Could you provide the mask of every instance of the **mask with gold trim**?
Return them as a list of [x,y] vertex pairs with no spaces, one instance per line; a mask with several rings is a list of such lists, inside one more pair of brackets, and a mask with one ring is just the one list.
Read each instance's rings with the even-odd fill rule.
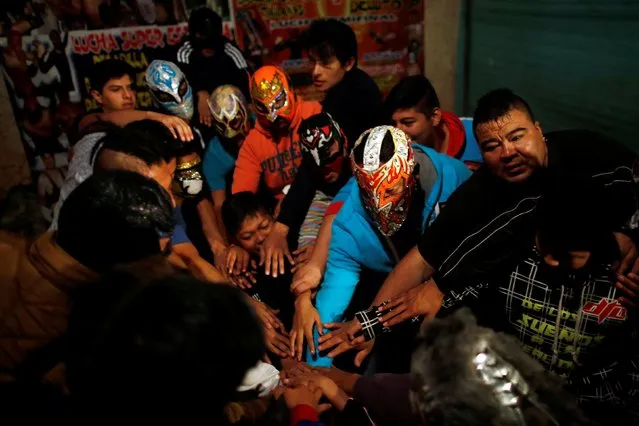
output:
[[252,101],[255,107],[257,118],[264,127],[279,128],[285,127],[291,123],[294,117],[296,106],[296,96],[291,86],[290,80],[286,73],[278,67],[272,66],[263,66],[254,73],[251,79],[251,93]]
[[187,198],[197,196],[201,191],[204,184],[204,179],[201,170],[201,159],[199,155],[194,152],[178,158],[177,165],[173,182],[173,192],[176,194]]
[[[366,209],[373,219],[380,232],[385,236],[391,236],[399,230],[407,217],[413,195],[415,185],[413,152],[406,134],[399,129],[389,126],[379,126],[364,132],[356,142],[351,153],[351,166],[360,189],[360,196]],[[362,162],[358,164],[356,160],[356,153],[362,153]]]
[[224,85],[215,89],[210,96],[208,100],[209,107],[213,120],[213,124],[219,134],[225,138],[230,139],[237,137],[246,137],[250,127],[249,123],[248,104],[243,94],[237,87],[230,85]]

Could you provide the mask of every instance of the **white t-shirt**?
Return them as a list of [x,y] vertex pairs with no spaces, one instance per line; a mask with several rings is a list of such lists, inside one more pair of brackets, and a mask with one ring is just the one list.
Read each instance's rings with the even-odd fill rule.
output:
[[96,146],[105,135],[107,133],[101,132],[96,132],[84,136],[73,148],[73,156],[69,165],[67,176],[60,192],[60,197],[55,209],[53,219],[50,230],[56,230],[60,209],[63,203],[73,190],[85,180],[93,174],[93,164],[94,160],[93,156]]

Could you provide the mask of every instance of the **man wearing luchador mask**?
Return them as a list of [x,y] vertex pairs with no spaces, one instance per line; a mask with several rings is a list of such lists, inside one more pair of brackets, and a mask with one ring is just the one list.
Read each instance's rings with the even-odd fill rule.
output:
[[206,147],[203,162],[203,170],[213,201],[219,228],[224,238],[220,247],[216,247],[215,252],[223,251],[225,255],[215,257],[216,265],[228,271],[229,269],[226,260],[234,254],[241,269],[248,264],[248,253],[239,247],[228,244],[226,228],[222,220],[221,209],[223,204],[230,192],[233,172],[239,151],[249,131],[253,128],[255,119],[244,96],[239,88],[229,85],[223,85],[214,90],[208,100],[209,107],[212,119],[212,126],[215,130],[216,134]]
[[[425,228],[437,217],[441,204],[445,202],[458,186],[470,176],[470,171],[462,162],[423,146],[411,143],[405,133],[391,126],[379,126],[364,132],[356,142],[350,155],[350,163],[356,183],[345,187],[346,194],[344,203],[334,220],[326,270],[315,301],[321,324],[334,323],[341,321],[359,283],[362,269],[375,271],[382,280],[415,244]],[[314,365],[330,365],[332,361],[330,354],[314,357],[308,355],[307,361]],[[367,280],[360,285],[372,285]]]
[[[273,231],[264,243],[264,259],[267,271],[273,271],[274,275],[284,272],[285,259],[297,268],[311,257],[319,226],[322,222],[329,203],[346,183],[352,175],[348,159],[348,150],[347,141],[343,131],[337,122],[326,111],[303,120],[298,130],[303,157],[303,161],[294,182],[282,202],[280,212]],[[300,250],[293,259],[286,240],[290,232],[295,233],[300,230]]]
[[[186,211],[186,217],[190,219],[190,213],[197,213],[202,231],[190,234],[199,237],[196,245],[207,252],[209,247],[214,256],[218,254],[222,257],[222,249],[221,244],[224,240],[218,226],[212,202],[209,198],[202,169],[201,153],[205,144],[202,135],[197,129],[193,127],[193,133],[196,137],[193,141],[183,144],[183,149],[177,159],[177,164],[172,188],[179,201],[176,210],[176,226],[182,226],[186,228],[187,222],[182,210]],[[194,109],[193,92],[185,76],[178,66],[168,61],[154,60],[147,69],[145,76],[145,80],[154,101],[155,106],[165,112],[181,118],[189,123],[193,119]],[[197,250],[191,241],[187,241],[188,245],[175,245],[174,250],[183,250],[185,256],[200,256]],[[187,221],[198,223],[197,219]]]
[[257,119],[255,127],[248,134],[239,152],[233,177],[232,194],[246,191],[256,193],[262,179],[271,196],[271,204],[282,199],[284,195],[283,191],[285,187],[293,183],[296,173],[302,162],[302,154],[297,132],[302,120],[320,112],[321,108],[320,103],[303,100],[297,97],[291,85],[288,75],[277,66],[264,66],[256,71],[251,80],[251,96]]

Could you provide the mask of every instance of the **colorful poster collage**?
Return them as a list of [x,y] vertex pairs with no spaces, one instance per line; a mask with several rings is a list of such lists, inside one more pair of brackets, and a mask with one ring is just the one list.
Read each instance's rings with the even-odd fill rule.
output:
[[93,66],[108,58],[121,58],[138,71],[136,82],[138,107],[150,107],[151,98],[143,83],[143,71],[153,59],[175,60],[177,50],[188,33],[187,18],[193,9],[206,5],[223,17],[225,35],[236,40],[251,65],[278,64],[289,72],[301,96],[311,99],[319,98],[312,85],[310,64],[305,57],[299,38],[313,19],[332,17],[343,20],[354,28],[359,42],[359,65],[375,79],[383,92],[387,92],[403,75],[420,73],[423,62],[423,0],[92,0],[12,0],[0,14],[0,45],[2,49],[2,69],[41,203],[44,216],[49,219],[67,171],[71,133],[78,116],[97,107],[89,93],[88,76]]
[[359,47],[359,66],[375,79],[383,93],[387,93],[403,76],[423,72],[423,32],[424,0],[233,0],[233,8],[235,12],[236,38],[247,58],[256,65],[277,64],[288,71],[302,96],[316,100],[320,96],[312,87],[311,70],[300,43],[300,36],[313,19],[334,18],[348,23],[355,31]]

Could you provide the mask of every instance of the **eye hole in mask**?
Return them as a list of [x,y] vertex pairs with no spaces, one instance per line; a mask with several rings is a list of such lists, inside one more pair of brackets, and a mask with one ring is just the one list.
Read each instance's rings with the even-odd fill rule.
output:
[[158,90],[154,90],[153,92],[158,101],[163,102],[172,102],[176,100],[170,95],[164,92]]
[[257,111],[262,114],[268,114],[269,112],[265,105],[263,103],[259,102],[255,102],[255,106]]
[[183,99],[184,95],[187,93],[188,87],[188,86],[185,80],[183,79],[182,78],[178,91],[179,96]]
[[242,116],[241,118],[238,114],[229,124],[229,127],[235,130],[236,129],[238,129],[242,124]]
[[280,92],[276,97],[273,104],[273,108],[275,109],[279,109],[285,106],[286,102],[286,95],[284,92]]

